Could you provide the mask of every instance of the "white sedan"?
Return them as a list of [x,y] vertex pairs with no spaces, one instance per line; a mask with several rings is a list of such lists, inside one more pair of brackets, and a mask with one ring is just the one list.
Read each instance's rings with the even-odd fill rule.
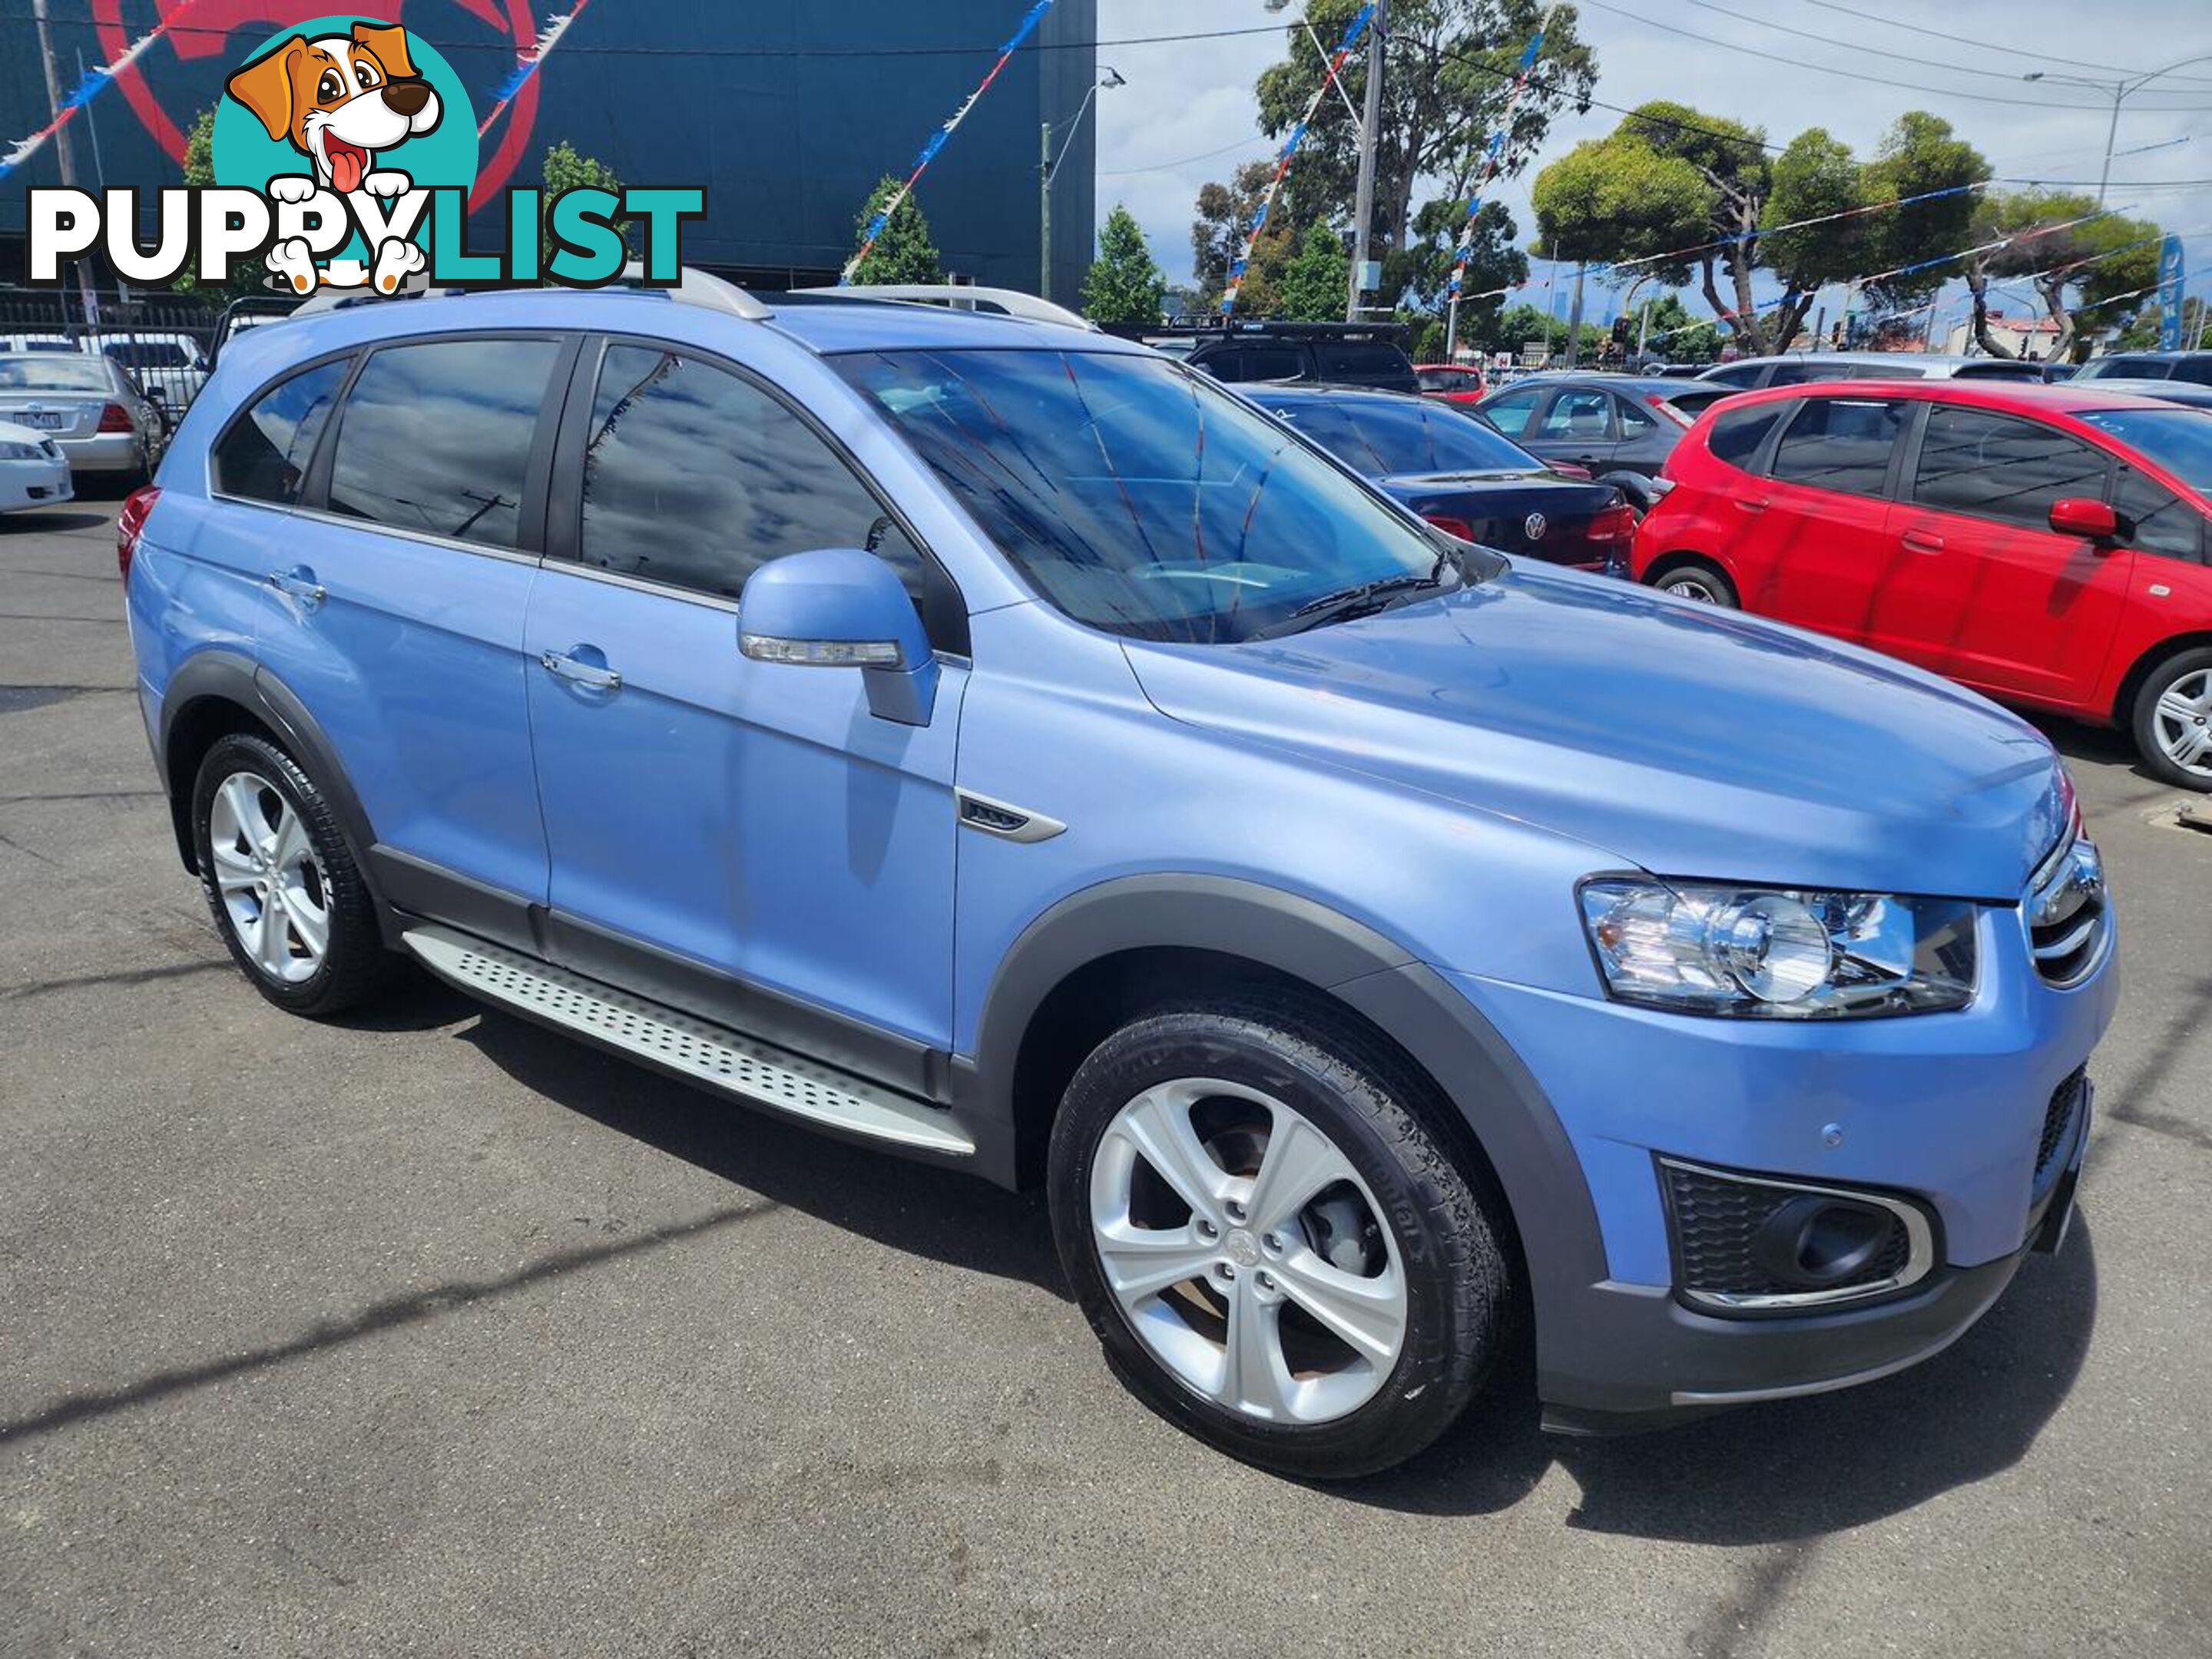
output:
[[26,426],[0,419],[0,513],[70,501],[74,497],[69,465],[56,441]]

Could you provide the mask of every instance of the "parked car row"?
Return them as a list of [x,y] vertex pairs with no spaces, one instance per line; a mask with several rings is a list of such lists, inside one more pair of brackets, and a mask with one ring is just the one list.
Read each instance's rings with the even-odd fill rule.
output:
[[2212,421],[2201,410],[2105,391],[2095,379],[2048,387],[1954,380],[1825,383],[1742,394],[1712,409],[1674,449],[1664,471],[1674,486],[1643,520],[1634,548],[1633,574],[1674,595],[1771,616],[1911,661],[2009,702],[2119,726],[2131,733],[2146,767],[2170,784],[2212,791]]
[[161,410],[143,394],[128,371],[109,356],[35,349],[0,353],[0,419],[57,447],[79,489],[90,479],[128,488],[145,482],[165,446],[169,425]]

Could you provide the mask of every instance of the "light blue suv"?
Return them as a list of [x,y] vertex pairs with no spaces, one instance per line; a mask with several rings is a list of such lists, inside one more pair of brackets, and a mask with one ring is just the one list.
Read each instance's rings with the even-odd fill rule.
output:
[[1847,1385],[1907,1366],[1956,1339],[2066,1224],[2092,1107],[2084,1066],[2115,1005],[2113,918],[2064,773],[2040,735],[1982,699],[1899,665],[1790,630],[1455,543],[1235,394],[1149,350],[1054,321],[861,297],[757,298],[691,276],[679,289],[458,295],[352,306],[240,337],[120,524],[142,705],[183,854],[242,970],[278,1006],[316,1017],[360,1003],[402,957],[483,999],[750,1106],[1007,1185],[1043,1183],[1066,1273],[1116,1372],[1162,1415],[1241,1458],[1306,1476],[1370,1472],[1418,1451],[1458,1417],[1501,1351],[1528,1340],[1548,1425],[1587,1433]]

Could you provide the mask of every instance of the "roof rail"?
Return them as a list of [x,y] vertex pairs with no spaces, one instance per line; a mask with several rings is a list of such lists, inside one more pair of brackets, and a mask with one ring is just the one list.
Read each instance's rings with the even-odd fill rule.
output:
[[[674,287],[657,289],[677,301],[721,311],[750,321],[765,321],[774,318],[774,310],[740,286],[693,267],[684,266],[679,268],[679,280]],[[646,275],[642,263],[634,260],[624,265],[618,280],[626,283],[643,284]]]
[[891,284],[855,284],[797,290],[869,299],[939,304],[961,309],[994,310],[1017,319],[1056,324],[1096,331],[1096,325],[1078,313],[1041,297],[1009,289],[969,284],[895,283]]

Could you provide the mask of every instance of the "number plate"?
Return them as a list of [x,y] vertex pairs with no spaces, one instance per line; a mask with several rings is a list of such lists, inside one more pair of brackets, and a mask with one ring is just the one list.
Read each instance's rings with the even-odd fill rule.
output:
[[11,416],[0,411],[0,419],[14,419],[33,429],[59,431],[66,423],[67,416],[60,411],[30,410],[19,412]]

